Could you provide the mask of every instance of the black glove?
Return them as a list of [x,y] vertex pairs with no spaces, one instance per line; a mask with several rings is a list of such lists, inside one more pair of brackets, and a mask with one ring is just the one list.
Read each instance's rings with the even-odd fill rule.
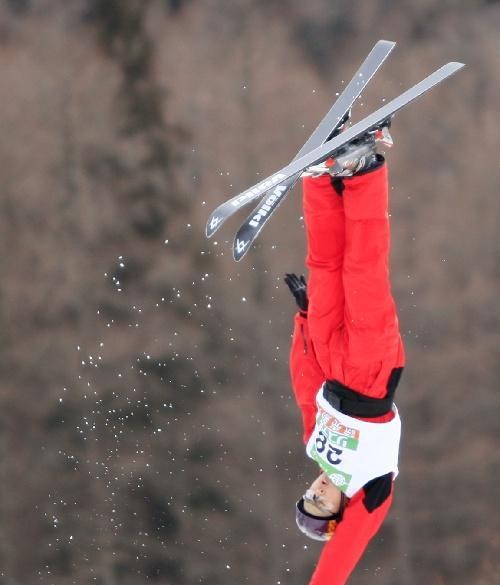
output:
[[291,274],[287,273],[285,276],[284,280],[294,297],[299,308],[302,312],[306,312],[308,308],[307,283],[304,276],[302,274],[299,278],[296,274],[292,273]]

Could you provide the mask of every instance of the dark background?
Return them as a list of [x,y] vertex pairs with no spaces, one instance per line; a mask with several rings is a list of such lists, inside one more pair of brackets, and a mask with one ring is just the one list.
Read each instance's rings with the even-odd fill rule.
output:
[[304,456],[300,420],[288,386],[287,359],[294,306],[281,280],[284,271],[303,271],[304,242],[299,191],[293,193],[240,265],[231,261],[230,242],[239,220],[230,221],[210,242],[203,237],[206,217],[215,205],[283,165],[293,156],[378,38],[398,41],[398,46],[355,108],[357,120],[449,60],[465,61],[467,68],[395,117],[392,131],[396,146],[388,153],[392,182],[392,280],[407,351],[407,366],[397,400],[405,422],[396,499],[389,517],[350,582],[360,585],[499,585],[499,479],[499,193],[500,2],[473,0],[366,0],[362,1],[292,0],[2,0],[0,7],[0,239],[0,379],[0,584],[191,585],[305,585],[321,546],[303,539],[294,526],[293,505],[316,469]]

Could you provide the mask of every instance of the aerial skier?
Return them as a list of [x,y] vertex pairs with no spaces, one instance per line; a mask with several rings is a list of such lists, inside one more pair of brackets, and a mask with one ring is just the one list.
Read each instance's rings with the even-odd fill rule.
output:
[[347,128],[351,107],[395,45],[381,39],[374,47],[326,115],[291,162],[277,172],[221,204],[209,215],[205,234],[210,238],[238,209],[259,198],[263,198],[237,231],[233,244],[233,258],[240,261],[299,178],[303,174],[304,213],[307,237],[307,263],[310,282],[289,273],[285,279],[300,309],[296,317],[290,360],[292,385],[303,418],[306,453],[319,465],[321,472],[296,505],[296,522],[306,536],[326,543],[309,585],[344,585],[361,557],[368,543],[382,525],[392,502],[393,484],[397,474],[401,421],[393,400],[404,366],[405,356],[389,280],[389,257],[388,180],[385,159],[375,151],[377,142],[391,144],[388,127],[394,114],[462,68],[463,63],[449,62],[356,124]]
[[303,419],[307,455],[318,463],[321,472],[297,504],[296,519],[300,530],[311,538],[326,541],[309,585],[344,585],[361,557],[368,543],[383,523],[391,504],[397,468],[401,423],[393,398],[403,369],[405,357],[389,280],[389,259],[390,233],[388,211],[388,174],[385,159],[375,151],[376,137],[388,136],[387,128],[370,133],[350,146],[342,156],[308,169],[303,180],[303,201],[307,240],[308,281],[288,273],[285,279],[300,309],[296,316],[290,359],[290,369],[294,393]]

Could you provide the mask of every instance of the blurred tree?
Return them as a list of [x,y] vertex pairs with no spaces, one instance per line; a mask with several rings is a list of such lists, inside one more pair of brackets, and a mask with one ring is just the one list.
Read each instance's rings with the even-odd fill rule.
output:
[[31,0],[7,0],[7,5],[12,12],[17,15],[21,15],[27,13],[30,8],[32,3]]
[[406,427],[397,497],[390,521],[369,550],[353,580],[360,584],[411,585],[417,582],[491,585],[498,582],[495,476],[500,462],[492,446],[498,438],[498,213],[497,181],[488,153],[496,152],[499,76],[492,64],[497,53],[498,5],[490,2],[423,3],[384,1],[331,4],[325,0],[274,2],[171,3],[164,0],[84,1],[73,3],[33,0],[0,6],[2,84],[0,242],[4,251],[0,265],[1,482],[0,582],[7,585],[89,583],[231,584],[235,581],[305,583],[319,550],[304,543],[294,529],[293,502],[315,471],[304,458],[300,424],[289,389],[285,362],[293,308],[278,281],[285,270],[301,270],[303,241],[298,193],[291,196],[242,265],[234,266],[227,249],[232,227],[207,244],[201,235],[207,208],[290,158],[331,103],[339,84],[377,38],[397,38],[401,45],[355,110],[360,116],[373,98],[394,94],[445,59],[463,59],[468,71],[397,118],[393,128],[396,144],[392,154],[393,274],[409,361],[398,400]]

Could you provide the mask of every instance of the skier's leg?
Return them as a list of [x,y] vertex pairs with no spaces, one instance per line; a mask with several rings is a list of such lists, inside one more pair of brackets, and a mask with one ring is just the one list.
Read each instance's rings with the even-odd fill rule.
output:
[[342,269],[345,239],[345,221],[342,197],[335,189],[336,180],[327,174],[316,178],[307,177],[303,179],[304,210],[307,238],[307,255],[306,262],[309,269],[308,289],[309,301],[308,319],[309,329],[318,362],[328,377],[331,371],[329,347],[332,337],[340,335],[344,317],[344,290],[342,282]]
[[390,233],[388,211],[388,180],[386,164],[366,173],[343,179],[344,191],[345,231],[346,237],[343,267],[343,281],[345,293],[345,335],[343,339],[342,363],[334,373],[334,378],[354,390],[373,397],[384,397],[387,391],[387,382],[393,369],[404,365],[404,353],[399,331],[395,304],[391,294],[389,278],[389,261]]

